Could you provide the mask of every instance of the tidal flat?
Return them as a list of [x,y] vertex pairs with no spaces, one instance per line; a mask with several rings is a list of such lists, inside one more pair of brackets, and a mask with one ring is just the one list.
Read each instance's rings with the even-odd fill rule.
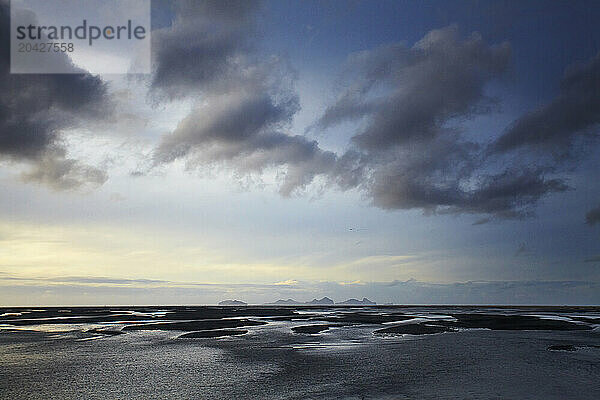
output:
[[0,399],[57,399],[164,399],[306,399],[599,399],[600,392],[600,307],[392,306],[281,306],[183,307],[104,307],[0,308]]

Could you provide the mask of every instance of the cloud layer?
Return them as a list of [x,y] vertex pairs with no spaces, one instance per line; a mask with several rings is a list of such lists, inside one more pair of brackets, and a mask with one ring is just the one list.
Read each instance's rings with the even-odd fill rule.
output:
[[486,85],[501,78],[508,68],[511,52],[509,44],[489,45],[476,33],[465,39],[461,39],[457,26],[450,26],[445,28],[431,31],[410,48],[403,44],[390,45],[352,55],[347,65],[348,88],[339,95],[338,100],[328,107],[312,129],[325,129],[346,121],[355,121],[360,127],[351,139],[368,163],[369,179],[362,184],[374,205],[387,209],[421,209],[429,213],[441,212],[487,214],[503,218],[515,218],[530,214],[533,206],[548,193],[564,191],[568,187],[558,179],[546,177],[546,169],[533,166],[510,165],[502,169],[489,166],[481,144],[490,133],[482,132],[484,136],[476,140],[464,138],[459,122],[488,111],[494,106],[494,99],[485,94]]
[[[152,153],[149,169],[182,160],[190,170],[222,166],[240,176],[261,176],[268,171],[278,177],[279,190],[285,197],[301,191],[318,179],[328,187],[360,190],[374,206],[385,209],[419,209],[426,213],[453,213],[482,214],[484,222],[492,218],[519,218],[531,215],[539,201],[551,194],[569,190],[564,174],[564,159],[577,160],[580,140],[595,140],[600,111],[600,55],[567,71],[555,99],[515,120],[498,138],[495,132],[466,132],[464,121],[487,114],[496,109],[498,100],[490,96],[489,86],[503,79],[510,66],[512,52],[509,43],[489,44],[477,32],[464,37],[455,25],[430,31],[413,45],[394,43],[350,54],[344,67],[335,100],[329,103],[304,135],[290,130],[301,107],[295,85],[297,74],[285,57],[264,54],[260,49],[260,1],[184,1],[170,3],[173,15],[170,25],[153,31],[153,72],[147,81],[150,98],[158,103],[184,99],[194,104],[191,111],[174,129],[160,138]],[[43,183],[55,189],[72,189],[84,184],[101,185],[107,178],[106,173],[69,157],[60,131],[108,115],[107,85],[99,78],[88,74],[56,75],[9,75],[9,42],[2,41],[0,69],[0,157],[11,162],[27,162],[32,168],[22,176],[25,181]],[[311,131],[326,134],[332,128],[345,129],[351,145],[341,153],[328,150],[306,134]],[[0,11],[2,35],[8,37],[8,7],[3,0]],[[69,63],[68,58],[61,54],[56,62]]]
[[[350,55],[341,79],[343,89],[309,130],[322,132],[346,122],[354,124],[350,149],[341,154],[322,149],[316,141],[289,132],[290,125],[299,108],[299,100],[294,88],[295,72],[282,58],[260,55],[252,41],[256,36],[254,20],[258,3],[249,3],[235,12],[218,4],[199,5],[185,2],[178,8],[172,25],[157,35],[156,69],[152,81],[152,88],[171,97],[193,97],[197,105],[174,131],[162,138],[153,155],[154,166],[184,159],[189,169],[218,165],[233,169],[238,175],[261,174],[268,168],[275,168],[281,177],[280,192],[287,196],[304,188],[320,176],[329,185],[343,190],[360,188],[375,206],[386,209],[420,209],[427,213],[470,213],[502,218],[519,218],[531,214],[538,201],[548,194],[568,190],[566,183],[554,174],[553,165],[497,161],[513,148],[496,144],[492,153],[484,144],[491,132],[483,132],[480,138],[466,138],[460,122],[491,111],[496,101],[486,94],[487,85],[502,78],[510,64],[511,48],[507,43],[489,46],[477,32],[463,40],[456,25],[431,31],[411,47],[399,42]],[[564,91],[556,102],[563,104],[594,78],[594,62],[568,73]],[[511,142],[508,138],[521,135],[508,132],[497,143]],[[205,54],[211,54],[211,63],[205,63]],[[596,102],[594,95],[590,92],[588,102]],[[208,26],[218,34],[208,35]],[[562,130],[581,129],[580,125]]]
[[496,46],[488,46],[477,33],[462,41],[457,26],[431,31],[410,48],[403,44],[389,45],[351,55],[347,67],[348,79],[352,82],[335,103],[329,106],[317,123],[318,127],[325,128],[348,119],[368,118],[366,125],[352,139],[362,150],[385,151],[394,146],[430,140],[447,133],[446,123],[452,118],[468,116],[486,109],[485,83],[499,76],[506,70],[510,56],[510,46],[506,43]]
[[574,281],[490,281],[439,283],[422,282],[412,279],[406,281],[370,282],[349,284],[328,281],[312,282],[293,281],[268,284],[242,284],[234,285],[173,282],[148,279],[124,279],[101,277],[86,277],[26,278],[0,273],[0,302],[6,305],[91,305],[106,304],[110,305],[181,304],[215,304],[226,298],[237,298],[253,304],[267,303],[290,298],[301,301],[328,296],[336,301],[366,297],[379,303],[408,304],[497,304],[524,305],[565,304],[594,305],[600,301],[600,284],[596,282]]
[[[10,21],[9,7],[5,1],[0,1],[0,35],[3,39],[0,43],[0,158],[13,162],[24,162],[31,165],[32,170],[23,176],[26,181],[48,184],[55,189],[68,189],[78,187],[86,183],[101,184],[107,179],[104,172],[93,167],[85,165],[74,159],[68,158],[60,136],[61,129],[70,128],[89,118],[95,119],[104,116],[108,109],[105,85],[100,78],[88,74],[83,71],[76,74],[10,74],[10,35],[9,31]],[[66,55],[57,52],[53,61],[65,64],[65,68],[76,71]]]
[[600,53],[585,64],[571,66],[566,72],[561,84],[558,96],[551,102],[537,109],[526,114],[514,122],[493,145],[492,150],[498,153],[503,153],[513,150],[526,147],[534,151],[548,152],[557,157],[562,157],[570,155],[578,139],[582,137],[597,138],[598,134],[597,129],[600,122]]
[[[253,17],[258,10],[259,2],[254,0],[235,0],[227,1],[209,0],[200,2],[191,0],[173,1],[174,18],[170,26],[153,32],[152,47],[154,61],[151,87],[155,92],[175,98],[200,93],[204,90],[224,89],[224,87],[233,87],[239,75],[246,66],[244,60],[250,50],[252,37],[256,36]],[[230,82],[230,78],[234,78],[234,82]]]
[[[183,2],[177,9],[173,24],[157,35],[156,67],[151,86],[160,93],[165,93],[170,97],[195,97],[196,106],[174,131],[163,137],[154,152],[153,161],[155,166],[172,162],[178,159],[185,159],[189,169],[217,165],[232,169],[239,175],[261,175],[267,168],[281,169],[280,192],[286,196],[305,187],[320,175],[343,185],[356,180],[355,173],[361,173],[353,166],[359,160],[350,153],[342,157],[320,148],[317,142],[302,135],[294,135],[288,131],[292,119],[299,109],[299,98],[294,89],[295,72],[284,59],[276,56],[264,56],[256,52],[250,39],[256,36],[253,18],[259,4],[255,2],[242,2],[244,6],[220,2],[210,3]],[[346,167],[351,167],[350,171],[341,171]]]

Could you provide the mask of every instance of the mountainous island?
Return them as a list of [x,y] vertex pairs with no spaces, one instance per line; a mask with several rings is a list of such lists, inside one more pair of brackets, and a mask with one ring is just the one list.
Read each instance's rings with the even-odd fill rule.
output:
[[346,305],[376,305],[376,302],[371,301],[363,296],[363,300],[359,300],[352,298],[342,302],[337,303],[335,304]]
[[303,304],[312,305],[333,305],[334,303],[335,302],[331,299],[327,297],[324,297],[320,299],[316,299],[316,298],[308,302],[307,302]]
[[267,303],[269,304],[278,305],[293,305],[304,304],[301,302],[299,302],[290,298],[286,300],[280,299],[275,302],[271,303]]
[[[372,301],[365,297],[360,300],[353,298],[340,302],[335,302],[329,297],[326,296],[319,299],[315,298],[309,301],[303,302],[294,300],[290,298],[286,299],[280,299],[274,302],[266,304],[273,305],[345,305],[354,305],[358,306],[365,305],[376,305],[377,303]],[[218,303],[219,306],[244,306],[248,305],[247,303],[239,300],[226,299]]]
[[225,300],[218,303],[219,306],[246,306],[247,304],[247,303],[237,300]]
[[290,298],[286,300],[282,299],[276,301],[272,303],[267,303],[274,305],[376,305],[377,303],[370,300],[364,297],[360,300],[353,298],[340,302],[336,303],[328,297],[324,297],[320,299],[314,299],[310,301],[304,302],[294,300]]

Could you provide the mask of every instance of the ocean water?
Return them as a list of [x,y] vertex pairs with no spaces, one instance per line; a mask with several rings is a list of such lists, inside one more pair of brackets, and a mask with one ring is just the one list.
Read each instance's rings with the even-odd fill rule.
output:
[[[254,313],[239,307],[233,316],[226,310],[220,318],[213,318],[215,308],[210,309],[210,320],[249,320],[267,323],[263,325],[238,327],[248,333],[214,338],[184,339],[182,330],[142,329],[127,330],[125,334],[98,333],[105,329],[115,332],[126,327],[150,322],[191,321],[185,310],[158,311],[131,308],[127,310],[97,309],[91,314],[71,308],[65,323],[56,323],[56,309],[0,317],[0,399],[383,399],[600,399],[600,309],[556,309],[455,307],[447,309],[437,307],[401,308],[386,307],[354,308],[284,308],[273,308],[273,317],[266,308]],[[492,316],[526,316],[540,322],[541,326],[476,328],[462,326],[461,314]],[[454,324],[451,331],[433,334],[378,334],[377,330],[405,325],[438,323],[440,320]],[[329,324],[330,328],[317,334],[297,333],[291,328],[313,324]],[[193,308],[194,320],[203,320],[203,307]],[[4,309],[0,314],[16,314],[26,310]],[[355,315],[363,319],[366,314],[371,320],[367,323],[353,321]],[[135,315],[138,319],[122,321],[123,315]],[[544,320],[566,324],[544,326]],[[386,321],[373,323],[379,317]],[[552,350],[551,346],[567,346]],[[92,320],[79,323],[77,319]]]

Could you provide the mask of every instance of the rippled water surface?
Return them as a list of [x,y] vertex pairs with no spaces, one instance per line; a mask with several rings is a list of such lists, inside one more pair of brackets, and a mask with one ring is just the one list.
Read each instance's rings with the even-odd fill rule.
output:
[[[339,399],[600,399],[600,308],[534,308],[419,307],[319,308],[297,307],[223,308],[216,307],[174,308],[157,308],[63,309],[64,318],[57,319],[58,310],[0,309],[0,399],[146,399],[150,398],[197,399]],[[197,339],[184,339],[179,336],[199,328],[217,334],[224,332],[222,320],[246,334]],[[448,331],[432,334],[402,334],[377,331],[406,325],[442,327]],[[295,332],[292,328],[307,325],[326,325],[326,329],[316,334]],[[549,346],[564,346],[554,351]]]

